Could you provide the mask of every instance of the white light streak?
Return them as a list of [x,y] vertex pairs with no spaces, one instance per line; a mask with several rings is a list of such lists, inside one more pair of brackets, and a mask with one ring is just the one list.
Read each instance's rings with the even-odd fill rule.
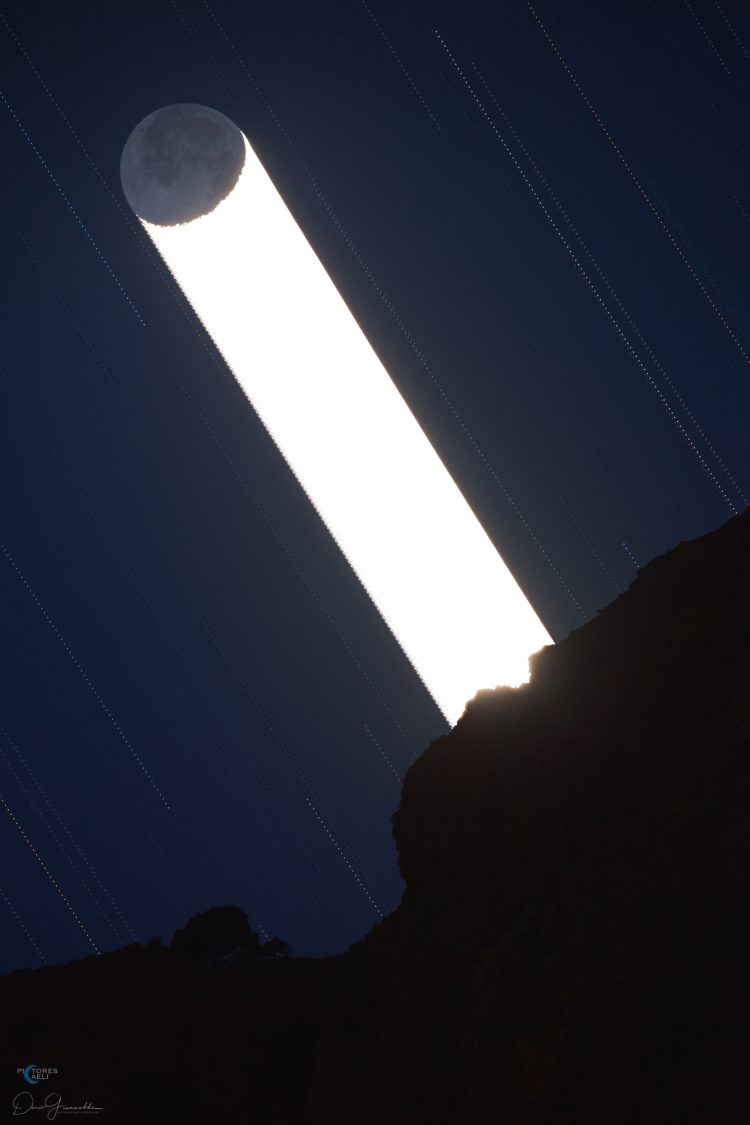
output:
[[516,686],[528,680],[528,656],[552,640],[435,452],[246,140],[246,162],[235,188],[210,214],[178,226],[143,225],[297,478],[448,722],[454,724],[477,689],[502,684]]

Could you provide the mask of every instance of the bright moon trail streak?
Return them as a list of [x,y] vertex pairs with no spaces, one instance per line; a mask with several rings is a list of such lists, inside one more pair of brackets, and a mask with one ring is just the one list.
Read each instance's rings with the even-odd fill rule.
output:
[[476,690],[501,684],[515,686],[528,680],[528,656],[551,639],[390,378],[241,131],[222,114],[202,106],[181,103],[155,111],[137,125],[124,146],[120,172],[125,196],[298,480],[448,722],[453,725]]

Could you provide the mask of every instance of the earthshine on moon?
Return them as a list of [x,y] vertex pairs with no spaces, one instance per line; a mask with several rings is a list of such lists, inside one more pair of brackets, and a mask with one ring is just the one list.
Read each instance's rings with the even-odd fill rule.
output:
[[244,166],[245,150],[243,134],[227,117],[208,107],[188,103],[169,106],[150,114],[135,127],[124,146],[120,167],[121,182],[126,199],[137,216],[147,223],[166,225],[186,223],[211,212],[234,188]]
[[298,480],[445,717],[453,725],[478,689],[528,680],[528,656],[552,640],[393,383],[240,130],[222,114],[200,105],[178,104],[155,111],[134,128],[120,159],[123,192]]

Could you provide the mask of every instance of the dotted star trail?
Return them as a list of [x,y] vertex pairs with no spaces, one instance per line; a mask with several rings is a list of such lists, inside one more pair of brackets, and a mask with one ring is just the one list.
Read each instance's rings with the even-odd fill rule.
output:
[[0,98],[26,141],[60,196],[75,219],[78,225],[121,294],[142,326],[146,326],[145,321],[115,274],[111,266],[70,200],[56,178],[54,174],[1,90]]
[[91,936],[56,879],[52,874],[39,852],[32,842],[21,824],[3,796],[0,793],[0,802],[9,818],[20,835],[56,892],[63,902],[67,910],[97,955],[101,954],[101,951]]
[[4,891],[0,887],[0,896],[10,912],[14,920],[19,927],[21,929],[43,964],[47,964],[48,962],[37,942],[30,932]]
[[744,108],[750,81],[748,12],[723,0],[651,0],[604,9],[583,1],[464,6],[360,0],[289,0],[285,5],[133,0],[127,7],[47,4],[43,20],[26,0],[4,0],[0,14],[0,126],[8,150],[0,190],[0,232],[6,267],[0,271],[1,576],[6,689],[0,710],[0,783],[5,873],[0,890],[0,972],[83,957],[156,937],[164,942],[192,916],[218,903],[237,903],[256,932],[288,941],[295,955],[327,956],[350,947],[397,905],[404,890],[390,824],[407,771],[447,725],[311,507],[119,188],[118,163],[127,132],[149,109],[180,98],[213,106],[241,129],[439,455],[556,640],[595,616],[662,552],[718,526],[748,502],[750,163]]
[[445,42],[436,30],[436,36],[477,107],[508,156],[556,235],[568,253],[570,259],[612,327],[656,396],[660,404],[698,462],[702,470],[709,479],[730,511],[735,514],[739,511],[722,486],[651,374],[622,327],[608,307],[592,279],[551,214],[492,119],[490,115]]
[[169,809],[169,804],[147,768],[130,742],[110,709],[92,682],[60,631],[51,618],[12,556],[6,545],[0,543],[0,549],[17,577],[23,585],[47,624],[59,642],[81,678],[98,705],[146,779],[165,807]]
[[8,744],[14,751],[47,807],[55,819],[102,894],[109,904],[118,922],[114,923],[99,902],[96,895],[77,866],[44,813],[39,807],[34,798],[0,745],[0,757],[13,777],[18,787],[56,845],[58,851],[73,870],[82,886],[118,942],[123,942],[122,931],[126,932],[133,940],[137,940],[136,935],[131,926],[126,922],[109,891],[105,887],[88,859],[72,835],[15,744],[6,731],[0,726],[0,733]]
[[570,66],[531,3],[527,0],[527,6],[545,38],[599,128],[635,186],[640,196],[654,217],[675,252],[687,270],[690,276],[746,364],[750,365],[750,355],[739,339],[725,315],[701,278],[697,268],[690,260],[651,197],[642,184],[610,131],[594,107]]

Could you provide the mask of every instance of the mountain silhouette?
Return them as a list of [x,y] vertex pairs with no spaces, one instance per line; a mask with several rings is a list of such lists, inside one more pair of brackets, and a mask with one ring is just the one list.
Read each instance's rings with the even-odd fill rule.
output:
[[15,1070],[31,1061],[59,1069],[44,1085],[73,1106],[89,1101],[101,1123],[216,1122],[478,1125],[740,1125],[750,1110],[747,1057],[750,1045],[748,752],[750,739],[750,512],[649,562],[622,596],[562,642],[534,655],[529,685],[478,692],[451,733],[433,743],[408,771],[393,824],[405,891],[399,907],[344,955],[324,959],[295,958],[278,939],[265,957],[242,912],[230,907],[184,927],[176,949],[150,943],[57,967],[19,971],[0,979],[6,1114],[14,1096],[42,1098]]

